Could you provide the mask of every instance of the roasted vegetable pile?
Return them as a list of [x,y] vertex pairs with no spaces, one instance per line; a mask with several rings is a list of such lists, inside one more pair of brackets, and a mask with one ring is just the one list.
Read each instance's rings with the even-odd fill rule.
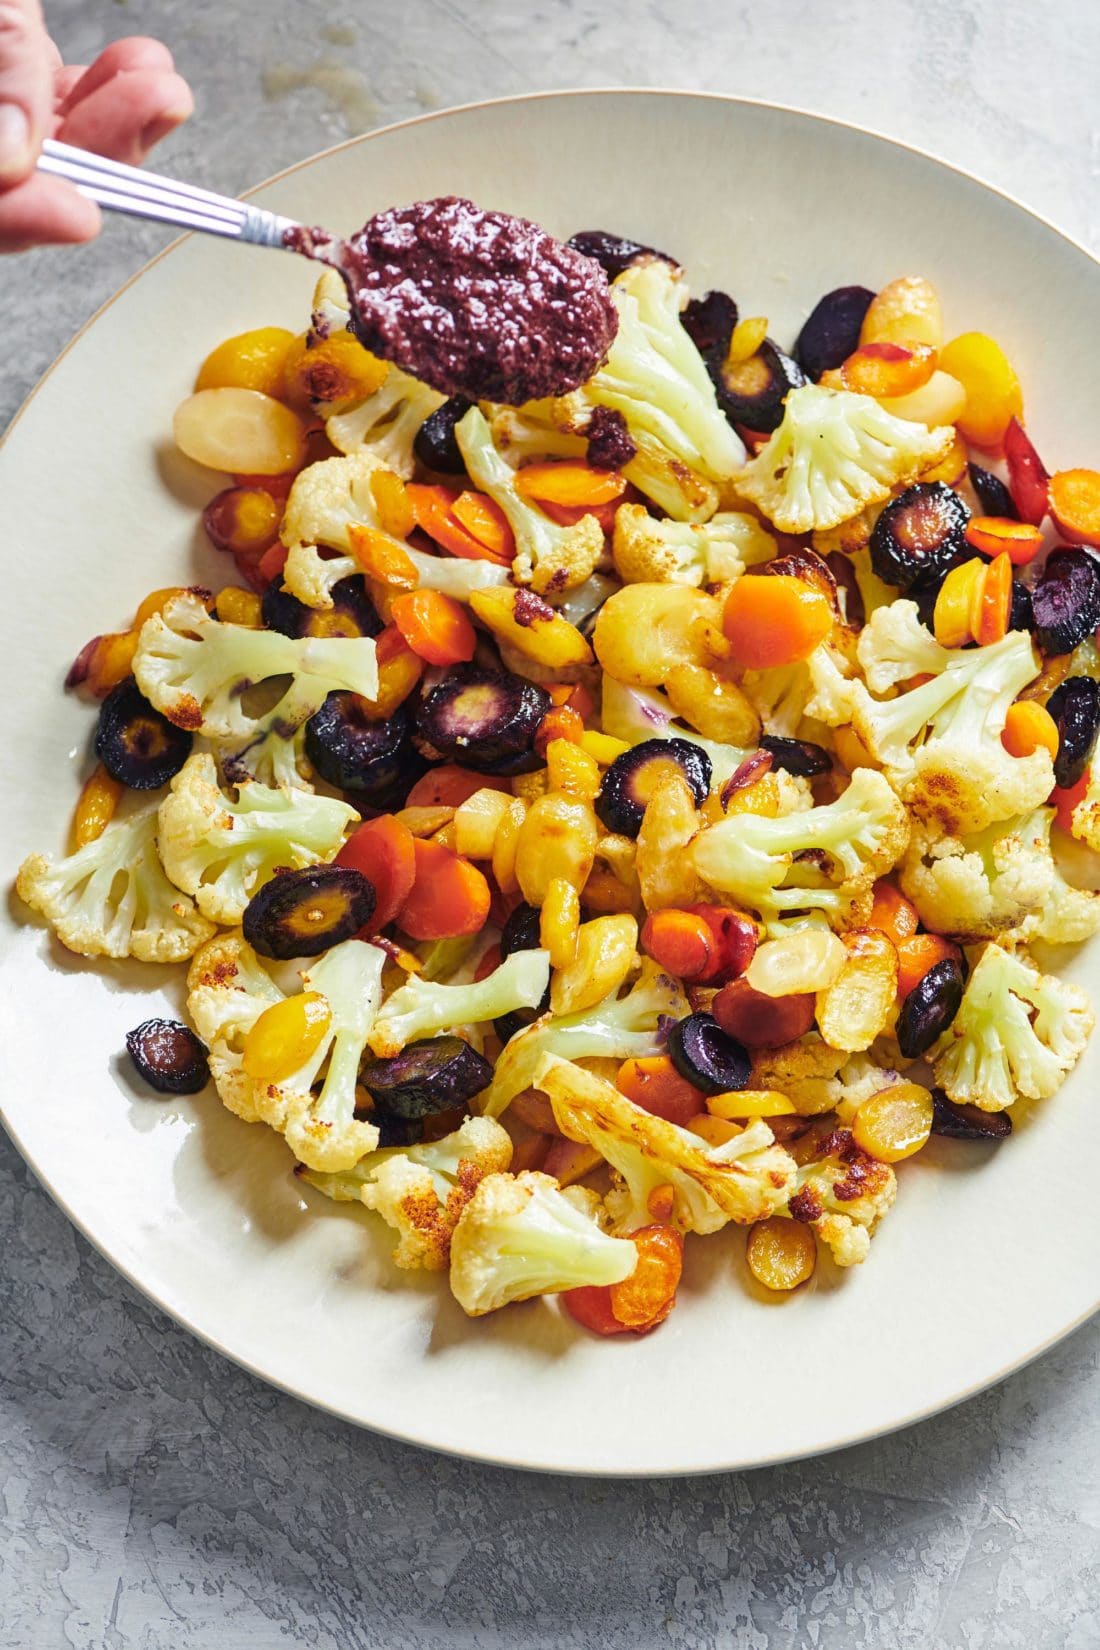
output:
[[570,244],[606,268],[619,324],[605,361],[579,391],[517,408],[445,397],[370,354],[350,331],[341,282],[324,275],[304,335],[264,326],[215,348],[174,422],[181,450],[227,477],[203,520],[240,582],[152,592],[126,630],[94,637],[77,658],[68,686],[100,701],[95,756],[63,858],[28,857],[16,889],[65,946],[85,956],[188,963],[188,1026],[148,1019],[127,1039],[137,1069],[156,1091],[191,1095],[209,1080],[232,1113],[281,1133],[308,1188],[377,1213],[394,1230],[396,1265],[442,1270],[469,1315],[549,1294],[596,1334],[646,1333],[673,1308],[685,1237],[746,1225],[748,1270],[769,1290],[793,1290],[826,1264],[859,1264],[898,1190],[895,1168],[937,1134],[966,1143],[1004,1140],[1020,1110],[1051,1098],[1083,1053],[1095,1017],[1083,993],[1051,972],[1049,946],[1078,944],[1100,929],[1100,894],[1080,884],[1084,857],[1100,852],[1100,779],[1091,769],[1100,720],[1100,474],[1079,468],[1048,475],[1024,429],[1021,388],[999,344],[975,331],[945,341],[938,295],[923,277],[838,289],[818,302],[789,354],[722,291],[693,297],[671,257],[619,237],[587,231]]

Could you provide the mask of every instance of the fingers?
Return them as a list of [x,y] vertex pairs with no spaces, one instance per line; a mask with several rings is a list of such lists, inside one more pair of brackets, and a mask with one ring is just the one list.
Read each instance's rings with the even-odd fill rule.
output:
[[141,69],[121,72],[79,101],[71,101],[70,111],[63,116],[56,135],[64,141],[126,163],[139,163],[151,147],[188,117],[194,105],[188,84],[177,74],[160,70]]
[[38,173],[0,194],[0,253],[18,252],[38,244],[70,244],[88,241],[97,234],[100,226],[99,208],[83,197],[69,184],[54,176]]
[[81,71],[74,85],[68,87],[68,94],[59,112],[63,117],[78,102],[104,85],[119,73],[138,70],[174,71],[174,64],[170,50],[159,41],[144,37],[130,37],[115,42],[105,48],[91,65]]
[[29,177],[52,113],[53,73],[58,59],[45,31],[38,0],[0,0],[0,191]]

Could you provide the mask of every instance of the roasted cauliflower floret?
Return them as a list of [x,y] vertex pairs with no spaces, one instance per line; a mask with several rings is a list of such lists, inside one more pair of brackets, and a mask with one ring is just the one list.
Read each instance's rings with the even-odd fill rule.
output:
[[602,726],[604,732],[631,745],[652,739],[667,738],[685,739],[699,746],[711,759],[713,785],[723,784],[752,752],[755,747],[742,747],[707,739],[678,719],[667,696],[658,689],[626,685],[605,672],[602,676]]
[[720,410],[705,362],[681,322],[680,315],[689,295],[681,275],[661,259],[629,266],[614,282],[611,288],[620,323],[606,361],[580,392],[589,403],[619,411],[639,448],[648,440],[685,467],[719,483],[734,473],[745,450]]
[[632,1231],[651,1223],[650,1197],[660,1188],[673,1187],[672,1223],[683,1232],[713,1233],[729,1221],[749,1224],[768,1217],[784,1204],[794,1185],[795,1164],[787,1152],[775,1143],[771,1128],[758,1119],[725,1145],[714,1147],[698,1136],[639,1107],[604,1079],[566,1060],[547,1055],[537,1075],[537,1086],[550,1097],[558,1126],[569,1139],[585,1141],[609,1163],[617,1176],[604,1205],[616,1231]]
[[[343,689],[371,698],[377,694],[378,676],[374,641],[366,637],[292,638],[275,631],[253,629],[212,619],[200,598],[190,593],[175,598],[142,626],[134,659],[134,674],[144,696],[171,721],[220,741],[243,745],[277,727],[286,738],[319,709],[330,692]],[[284,675],[290,679],[275,710],[256,716],[245,709],[246,689]]]
[[489,425],[479,408],[472,407],[456,426],[456,436],[470,477],[477,487],[494,499],[507,518],[515,536],[516,555],[511,568],[516,583],[532,586],[541,595],[563,592],[583,584],[593,572],[604,553],[604,533],[596,516],[587,514],[572,526],[559,526],[521,496],[516,486],[515,472],[494,446]]
[[548,985],[550,964],[546,950],[535,949],[514,952],[479,982],[445,984],[429,980],[418,974],[413,975],[387,999],[370,1032],[371,1051],[382,1057],[391,1057],[413,1040],[450,1030],[457,1025],[480,1023],[525,1008],[537,1007]]
[[740,471],[736,479],[737,494],[754,504],[781,531],[794,534],[834,528],[890,494],[893,488],[909,481],[939,461],[953,444],[954,430],[950,427],[933,429],[895,417],[869,397],[809,383],[788,393],[783,420],[759,454]]
[[1042,973],[1023,955],[989,943],[972,969],[956,1019],[932,1052],[935,1080],[953,1101],[991,1111],[1007,1110],[1017,1098],[1044,1099],[1053,1095],[1082,1054],[1096,1019],[1085,993],[1070,983]]
[[899,870],[899,881],[927,929],[967,941],[1006,935],[1043,907],[1054,887],[1055,871],[1049,840],[1053,810],[1043,808],[1024,818],[988,827],[985,831],[965,836],[945,835],[929,824],[915,823],[908,850]]
[[689,1013],[689,1005],[679,982],[646,957],[636,982],[624,996],[611,995],[593,1007],[565,1016],[545,1015],[512,1037],[499,1054],[483,1109],[488,1115],[499,1116],[522,1090],[534,1085],[546,1055],[552,1053],[569,1060],[597,1057],[623,1059],[660,1053],[660,1028],[669,1018],[678,1019]]
[[381,949],[356,939],[343,942],[321,956],[302,974],[303,990],[323,996],[331,1017],[323,1037],[299,1069],[279,1082],[266,1082],[249,1074],[246,1041],[259,1015],[284,1000],[284,994],[240,934],[221,936],[197,956],[188,977],[188,1012],[210,1049],[211,1074],[224,1105],[246,1121],[262,1121],[284,1136],[298,1159],[312,1169],[330,1172],[351,1169],[365,1154],[376,1149],[380,1132],[372,1123],[355,1118],[357,1076],[369,1032],[382,1001],[381,973],[386,959]]
[[873,1229],[895,1202],[897,1184],[892,1167],[871,1157],[856,1144],[849,1129],[835,1129],[818,1141],[812,1159],[797,1168],[796,1189],[782,1212],[812,1227],[829,1249],[837,1266],[846,1267],[862,1263],[868,1256]]
[[132,957],[149,962],[179,962],[189,957],[214,933],[214,926],[197,909],[193,900],[168,881],[156,849],[157,805],[156,799],[109,823],[98,838],[55,863],[40,854],[30,855],[20,866],[15,883],[17,895],[44,918],[64,946],[83,956]]
[[785,922],[796,913],[821,912],[834,926],[845,926],[868,898],[872,882],[893,867],[905,849],[909,828],[906,812],[884,777],[871,769],[859,768],[838,800],[774,819],[750,813],[736,814],[701,832],[692,845],[693,864],[703,881],[759,915],[772,933],[783,933]]
[[653,518],[642,505],[621,504],[615,514],[612,548],[614,566],[625,583],[666,582],[696,586],[706,583],[724,583],[736,580],[748,566],[769,560],[777,553],[777,543],[752,516],[732,512],[715,515],[706,524]]
[[1002,641],[974,649],[944,650],[912,622],[914,613],[898,615],[897,608],[914,608],[912,603],[877,610],[861,634],[857,651],[862,665],[875,680],[895,679],[919,657],[931,679],[890,699],[875,699],[861,680],[843,677],[826,649],[817,649],[809,661],[815,689],[806,712],[833,727],[851,723],[870,755],[883,767],[899,795],[920,817],[953,834],[977,832],[1001,820],[1030,813],[1046,799],[1054,783],[1050,754],[1042,748],[1023,758],[1010,755],[1000,740],[1009,706],[1040,669],[1028,633],[1011,631]]
[[392,1256],[401,1269],[445,1270],[449,1264],[452,1232],[483,1178],[509,1170],[514,1147],[505,1129],[488,1117],[469,1117],[452,1133],[436,1141],[403,1148],[385,1148],[370,1153],[349,1170],[327,1175],[300,1165],[297,1171],[307,1182],[337,1201],[357,1201],[378,1213],[401,1238]]
[[157,844],[165,871],[178,888],[193,896],[204,915],[226,925],[238,924],[253,893],[280,868],[297,868],[332,859],[340,848],[346,828],[360,817],[354,809],[342,801],[301,789],[273,789],[256,782],[241,783],[236,802],[219,788],[216,765],[210,753],[193,753],[172,782],[170,792],[158,811]]
[[583,1286],[604,1286],[621,1282],[635,1270],[638,1257],[636,1246],[630,1240],[608,1236],[587,1211],[589,1200],[560,1189],[552,1177],[527,1170],[518,1175],[492,1174],[483,1179],[459,1218],[451,1240],[450,1284],[453,1294],[468,1316],[479,1316],[512,1302]]
[[416,463],[412,445],[422,424],[446,399],[439,393],[391,364],[382,384],[372,394],[348,409],[334,413],[325,420],[325,433],[334,447],[345,455],[367,453],[376,461],[406,479],[413,475]]

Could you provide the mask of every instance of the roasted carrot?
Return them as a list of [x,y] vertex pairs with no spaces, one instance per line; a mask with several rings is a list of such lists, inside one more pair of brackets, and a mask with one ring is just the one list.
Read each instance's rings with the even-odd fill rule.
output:
[[407,827],[391,815],[382,815],[359,825],[343,845],[336,857],[336,864],[360,871],[375,888],[376,904],[369,926],[371,932],[376,933],[393,921],[412,890],[416,870],[414,839]]
[[882,878],[874,884],[872,907],[866,925],[885,933],[896,946],[916,934],[919,924],[919,918],[915,907],[894,884]]
[[568,508],[587,508],[614,502],[620,498],[626,487],[625,477],[619,472],[595,469],[584,460],[540,460],[524,465],[516,475],[516,489],[522,496],[541,505],[548,503]]
[[405,806],[449,806],[457,808],[480,789],[491,788],[511,795],[511,786],[509,780],[475,772],[452,763],[443,763],[433,768],[414,783],[406,798]]
[[1035,700],[1016,701],[1009,707],[1001,737],[1003,745],[1010,755],[1017,757],[1029,756],[1039,749],[1046,749],[1053,759],[1057,758],[1060,744],[1060,730],[1047,710]]
[[430,840],[415,840],[415,878],[412,889],[398,915],[398,924],[412,939],[436,940],[480,931],[489,915],[490,891],[485,876],[475,867],[441,844]]
[[806,659],[832,628],[832,613],[828,598],[793,575],[747,575],[740,578],[731,589],[724,611],[723,628],[732,649],[734,661],[741,668],[756,669],[789,664]]
[[670,1122],[683,1126],[705,1110],[704,1095],[678,1073],[666,1055],[630,1058],[620,1066],[615,1084],[624,1095],[643,1109]]
[[1082,468],[1077,468],[1055,473],[1049,479],[1048,496],[1051,516],[1062,533],[1073,542],[1100,546],[1100,472]]
[[455,517],[492,558],[510,563],[515,557],[515,541],[512,529],[504,513],[493,499],[471,490],[465,490],[455,498],[452,508]]
[[458,494],[438,484],[408,484],[406,492],[417,525],[447,551],[461,558],[490,560],[505,566],[512,557],[494,553],[468,530],[454,514],[454,504]]
[[463,605],[454,598],[428,587],[405,593],[394,598],[391,604],[391,617],[411,649],[429,664],[440,666],[470,661],[477,646],[476,633]]
[[1069,833],[1072,828],[1072,813],[1084,798],[1090,781],[1090,771],[1087,767],[1080,779],[1071,787],[1055,787],[1048,801],[1055,807],[1055,816],[1057,824]]
[[1032,560],[1042,545],[1042,533],[1037,526],[1005,517],[975,516],[966,524],[965,537],[970,545],[986,556],[993,557],[1006,553],[1012,565],[1021,566]]
[[419,575],[415,564],[400,544],[379,529],[353,524],[347,530],[353,557],[367,576],[393,589],[407,591],[416,589],[419,582]]
[[717,948],[716,938],[709,924],[698,914],[685,910],[667,908],[653,912],[647,917],[641,932],[641,944],[644,951],[669,973],[688,980],[703,979],[713,972]]
[[1012,596],[1012,563],[1007,553],[1001,552],[984,568],[979,590],[975,593],[970,618],[970,628],[975,641],[982,647],[1002,640],[1008,631]]
[[899,965],[897,995],[899,1000],[903,1000],[924,977],[935,964],[948,958],[958,961],[961,955],[959,947],[941,936],[927,933],[915,935],[897,946]]

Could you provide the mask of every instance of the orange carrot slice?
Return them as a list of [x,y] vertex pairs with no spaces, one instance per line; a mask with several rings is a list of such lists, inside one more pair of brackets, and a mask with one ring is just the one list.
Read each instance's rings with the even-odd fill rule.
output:
[[477,643],[476,632],[462,604],[453,598],[433,589],[427,588],[408,592],[394,598],[391,604],[391,617],[410,648],[421,658],[433,665],[446,665],[470,661],[473,657]]
[[415,878],[413,886],[397,918],[399,927],[414,940],[432,940],[479,932],[489,915],[490,891],[486,878],[478,869],[441,844],[428,840],[414,840]]

